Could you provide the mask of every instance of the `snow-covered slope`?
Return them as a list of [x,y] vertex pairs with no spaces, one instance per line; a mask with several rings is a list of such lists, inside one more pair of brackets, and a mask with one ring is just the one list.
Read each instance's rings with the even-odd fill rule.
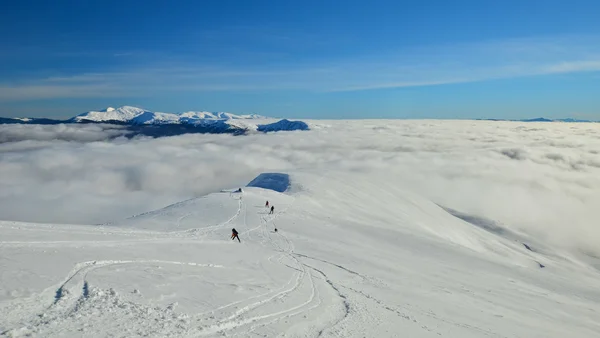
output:
[[[529,249],[515,239],[465,221],[468,215],[456,213],[457,217],[423,197],[405,192],[402,186],[382,185],[353,173],[304,171],[291,173],[267,173],[256,178],[238,194],[236,188],[181,202],[105,226],[70,226],[0,222],[2,273],[0,277],[0,332],[12,336],[139,336],[218,337],[222,336],[269,337],[596,337],[600,329],[600,275],[595,268],[575,263],[560,252],[529,243]],[[241,243],[230,238],[231,228],[239,230]],[[275,208],[272,215],[265,206],[267,200]]]
[[176,124],[180,123],[180,116],[176,114],[156,112],[152,112],[146,111],[136,116],[129,121],[133,124]]
[[114,108],[110,107],[100,111],[90,111],[79,115],[71,119],[76,122],[91,121],[97,122],[110,121],[115,121],[128,122],[137,116],[149,112],[149,111],[140,108],[128,106],[122,106],[124,107]]

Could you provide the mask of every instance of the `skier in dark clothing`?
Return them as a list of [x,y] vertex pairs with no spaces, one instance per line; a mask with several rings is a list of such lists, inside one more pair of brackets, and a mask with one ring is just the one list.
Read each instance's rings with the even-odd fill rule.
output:
[[269,201],[266,201],[265,207],[269,207]]
[[238,233],[235,228],[232,228],[232,234],[231,238],[233,241],[236,237],[241,244],[241,241],[238,235]]
[[271,206],[270,213],[268,214],[273,214],[274,212],[274,206]]

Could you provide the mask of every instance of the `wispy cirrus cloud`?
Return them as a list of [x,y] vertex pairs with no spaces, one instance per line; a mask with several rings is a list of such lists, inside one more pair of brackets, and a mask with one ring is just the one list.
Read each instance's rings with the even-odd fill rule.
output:
[[480,67],[474,67],[471,69],[440,69],[439,76],[431,76],[431,79],[417,80],[402,80],[398,81],[390,80],[385,80],[392,78],[402,78],[402,75],[389,73],[385,74],[378,79],[377,74],[371,73],[372,81],[366,81],[361,84],[361,79],[355,78],[345,82],[340,86],[326,90],[332,92],[354,91],[393,88],[432,86],[486,81],[534,76],[590,72],[596,72],[600,71],[600,55],[597,60],[580,60],[568,61],[544,64],[532,64],[526,63],[500,66]]
[[59,85],[43,84],[43,82],[39,84],[32,84],[12,86],[8,85],[0,85],[0,101],[8,102],[11,101],[21,101],[43,99],[70,98],[83,98],[106,97],[117,97],[126,95],[125,92],[119,91],[118,87],[111,87],[107,84],[95,84],[89,83],[82,85]]
[[351,71],[344,72],[344,81],[325,90],[330,91],[350,91],[453,84],[546,75],[591,72],[600,72],[600,37],[556,37],[552,38],[532,38],[514,39],[455,45],[418,47],[385,55],[376,56],[356,62],[352,61],[340,64],[344,69]]
[[320,92],[356,91],[391,88],[433,86],[533,76],[600,71],[600,42],[600,38],[592,37],[581,38],[558,37],[538,39],[516,39],[458,45],[413,47],[379,54],[335,58],[307,63],[299,63],[294,60],[284,60],[276,65],[247,64],[243,62],[224,64],[195,63],[190,61],[166,61],[159,59],[142,65],[121,67],[117,70],[70,74],[41,78],[32,78],[10,83],[0,81],[0,101],[19,101],[39,99],[136,96],[140,97],[162,95],[175,91],[182,92],[279,90],[302,90]]
[[546,74],[563,73],[579,72],[594,71],[600,71],[600,55],[598,60],[589,60],[577,61],[563,62],[550,65],[542,69],[542,73]]
[[151,67],[114,72],[98,73],[86,73],[67,76],[58,76],[24,81],[17,84],[0,84],[0,101],[15,101],[60,98],[89,98],[102,97],[151,96],[160,93],[187,92],[269,90],[286,89],[307,89],[309,82],[308,77],[315,77],[328,71],[320,68],[305,70],[288,70],[224,69],[200,67],[189,65],[166,66],[162,65],[157,65]]

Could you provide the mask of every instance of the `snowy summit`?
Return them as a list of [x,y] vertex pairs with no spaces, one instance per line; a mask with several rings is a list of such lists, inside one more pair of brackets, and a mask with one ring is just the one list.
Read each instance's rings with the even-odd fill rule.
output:
[[103,110],[97,111],[89,111],[72,118],[73,121],[78,122],[90,121],[97,122],[112,121],[129,122],[137,116],[141,115],[145,113],[149,113],[149,111],[140,108],[128,106],[124,106],[117,108],[109,107]]

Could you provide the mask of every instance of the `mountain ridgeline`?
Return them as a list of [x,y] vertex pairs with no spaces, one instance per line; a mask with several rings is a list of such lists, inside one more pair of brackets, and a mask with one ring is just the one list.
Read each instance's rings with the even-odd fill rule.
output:
[[171,136],[192,133],[202,133],[244,135],[255,133],[261,133],[283,131],[310,130],[308,124],[302,121],[292,121],[285,119],[279,120],[254,114],[240,115],[222,112],[192,112],[174,113],[154,112],[132,106],[125,106],[117,108],[109,108],[98,111],[89,111],[66,120],[58,120],[43,118],[0,118],[0,124],[29,124],[42,125],[65,124],[104,124],[119,125],[131,131],[130,136],[141,135],[156,137]]

